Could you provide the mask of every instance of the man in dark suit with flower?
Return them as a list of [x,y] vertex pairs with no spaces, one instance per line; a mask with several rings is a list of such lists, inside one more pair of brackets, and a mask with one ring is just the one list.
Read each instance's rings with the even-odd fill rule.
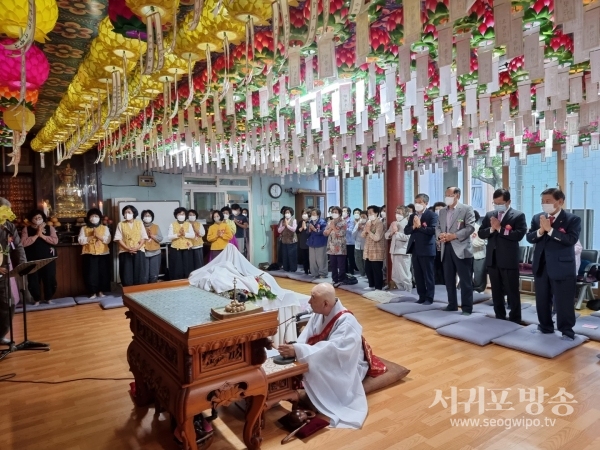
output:
[[488,241],[486,248],[486,264],[491,284],[492,296],[496,318],[504,320],[507,318],[504,297],[506,293],[510,310],[508,320],[517,323],[521,323],[521,303],[519,285],[519,243],[527,232],[527,225],[524,213],[511,207],[511,200],[510,191],[503,189],[497,189],[493,194],[493,202],[494,210],[487,213],[478,232],[479,237]]
[[428,304],[432,304],[435,290],[434,263],[436,252],[436,237],[435,235],[438,218],[437,214],[427,209],[427,205],[429,201],[429,196],[421,193],[415,197],[415,212],[409,217],[408,222],[403,233],[410,236],[407,247],[406,253],[412,255],[412,263],[419,299],[417,303]]
[[552,308],[554,296],[557,316],[557,328],[562,334],[564,339],[574,339],[573,327],[575,323],[574,301],[576,293],[576,271],[575,248],[581,229],[581,219],[577,216],[563,210],[565,195],[559,188],[548,188],[541,193],[543,213],[536,214],[532,219],[531,227],[527,235],[527,241],[535,245],[533,264],[537,313],[540,324],[537,331],[543,333],[553,333]]

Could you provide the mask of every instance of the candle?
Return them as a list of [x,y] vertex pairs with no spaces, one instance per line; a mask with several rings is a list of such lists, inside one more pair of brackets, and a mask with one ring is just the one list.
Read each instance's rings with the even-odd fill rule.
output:
[[100,212],[103,213],[103,202],[101,201],[99,201],[98,204]]
[[48,209],[46,201],[43,201],[43,211],[46,217],[48,216]]

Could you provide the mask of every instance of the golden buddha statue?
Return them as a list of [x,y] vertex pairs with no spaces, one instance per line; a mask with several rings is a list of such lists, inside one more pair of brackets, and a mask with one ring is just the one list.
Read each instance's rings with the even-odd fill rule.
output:
[[60,180],[60,184],[56,190],[56,202],[57,218],[65,218],[84,217],[86,213],[81,190],[76,183],[76,179],[77,171],[70,167],[69,163],[65,168],[57,171],[58,176]]

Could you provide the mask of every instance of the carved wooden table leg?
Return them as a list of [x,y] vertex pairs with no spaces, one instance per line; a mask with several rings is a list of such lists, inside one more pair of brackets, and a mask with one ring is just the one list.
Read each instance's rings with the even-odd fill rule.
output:
[[260,448],[262,442],[261,431],[261,416],[264,408],[266,395],[256,395],[245,399],[248,403],[246,417],[246,421],[243,432],[243,437],[245,445],[247,446],[249,450],[256,450]]
[[198,450],[196,439],[196,434],[195,430],[193,417],[184,422],[182,427],[180,427],[181,435],[183,442],[183,450]]

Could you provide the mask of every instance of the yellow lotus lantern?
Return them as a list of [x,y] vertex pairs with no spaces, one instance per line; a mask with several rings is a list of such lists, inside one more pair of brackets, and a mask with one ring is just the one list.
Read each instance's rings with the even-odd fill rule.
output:
[[219,12],[215,17],[214,12],[219,0],[207,0],[204,7],[200,23],[208,33],[212,34],[220,40],[224,40],[226,36],[229,43],[238,44],[244,40],[245,36],[245,29],[242,23],[237,19],[231,16],[225,7],[221,7]]
[[[19,39],[24,33],[27,27],[28,21],[28,9],[27,2],[22,0],[2,0],[0,3],[0,33],[12,38]],[[34,40],[43,43],[47,40],[47,34],[54,29],[58,16],[58,9],[56,0],[35,0],[36,14]]]
[[[193,18],[193,13],[189,13],[185,18],[183,22],[177,31],[176,40],[175,53],[181,58],[185,60],[191,59],[193,62],[205,58],[207,48],[212,52],[222,50],[222,41],[214,35],[208,32],[201,22],[194,31],[189,31],[189,26]],[[204,10],[206,11],[206,6]]]
[[105,48],[110,50],[119,57],[125,56],[128,60],[136,59],[140,54],[146,52],[147,45],[144,41],[126,38],[122,35],[114,32],[112,24],[107,16],[106,18],[100,22],[97,39]]
[[130,9],[145,22],[151,16],[155,14],[159,14],[162,22],[164,24],[171,22],[176,14],[179,4],[179,0],[127,0],[125,2]]
[[23,131],[21,130],[29,131],[35,124],[35,115],[28,109],[24,105],[19,105],[19,106],[5,110],[3,114],[3,119],[6,125],[11,129],[15,131]]
[[268,0],[225,0],[224,4],[230,14],[238,20],[245,23],[252,19],[254,25],[267,26],[269,20],[272,16],[272,9],[271,7],[272,1]]

